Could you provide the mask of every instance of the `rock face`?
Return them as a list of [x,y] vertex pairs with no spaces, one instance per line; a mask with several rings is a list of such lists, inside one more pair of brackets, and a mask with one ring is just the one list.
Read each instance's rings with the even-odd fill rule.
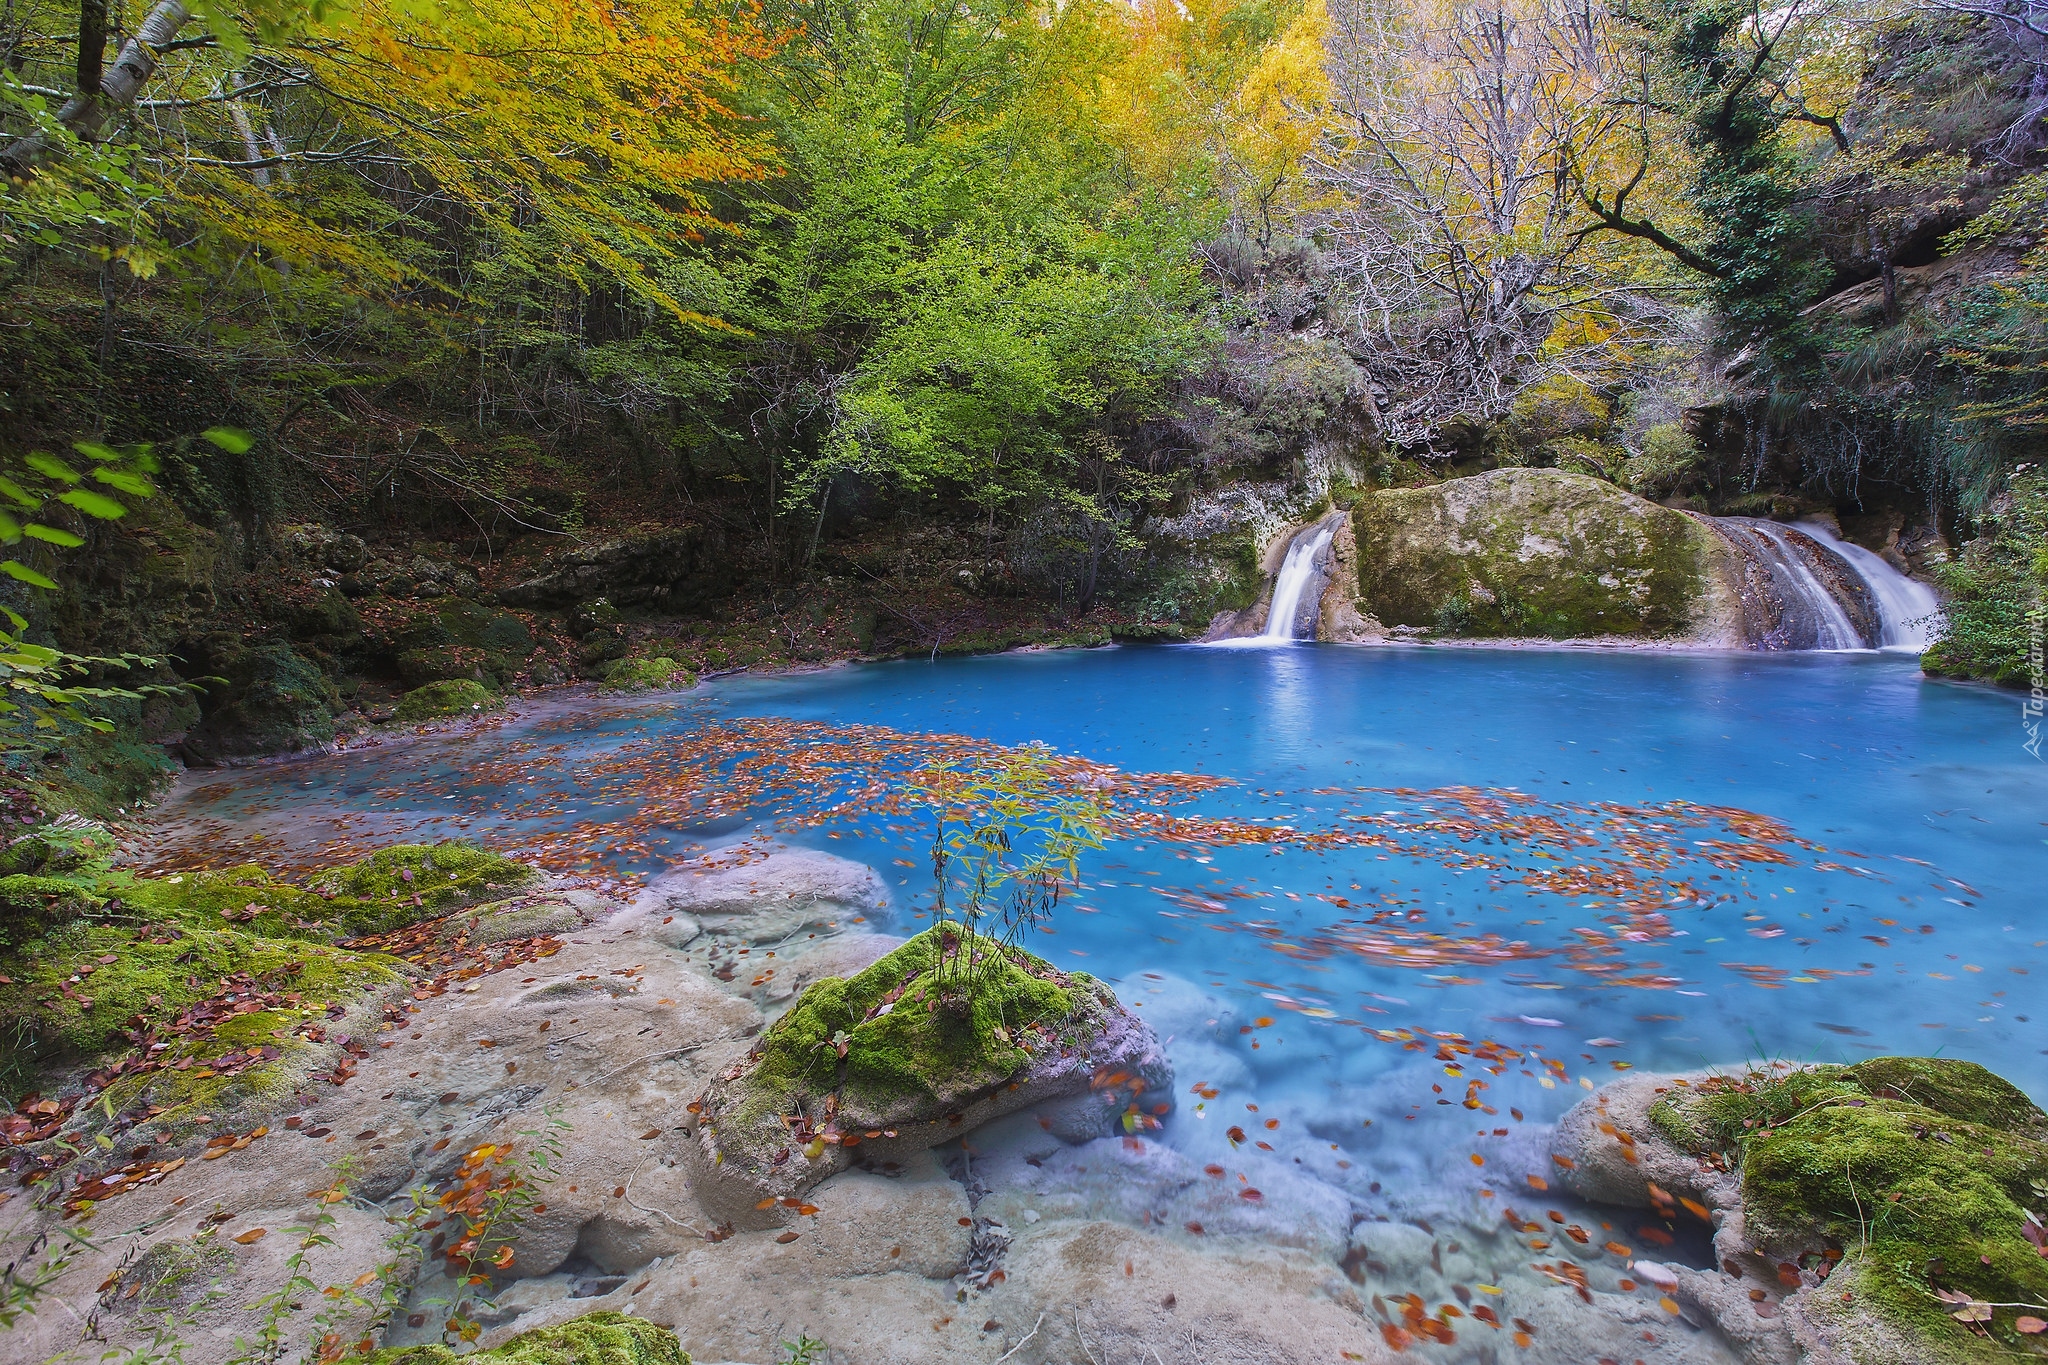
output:
[[962,945],[953,927],[939,925],[849,978],[819,981],[698,1099],[699,1139],[694,1148],[697,1196],[713,1215],[740,1226],[765,1226],[781,1220],[781,1203],[847,1167],[901,1163],[946,1140],[1029,1106],[1059,1105],[1045,1117],[1050,1130],[1073,1141],[1152,1128],[1170,1107],[1171,1070],[1156,1036],[1121,1006],[1107,986],[1086,976],[1063,974],[1028,953],[980,938],[969,978],[948,977],[944,956]]
[[1380,491],[1363,497],[1353,512],[1359,564],[1359,598],[1372,615],[1387,626],[1439,626],[1457,633],[1494,637],[1679,636],[1709,640],[1729,633],[1724,619],[1734,609],[1727,545],[1702,523],[1589,476],[1546,469],[1501,469],[1424,488]]
[[234,639],[208,642],[202,660],[190,670],[197,676],[217,676],[225,681],[213,683],[203,705],[204,718],[184,736],[182,748],[187,760],[197,766],[217,766],[320,747],[335,738],[334,708],[339,704],[332,684],[318,668],[285,644],[245,647]]
[[[1651,1209],[1669,1218],[1709,1217],[1715,1226],[1715,1268],[1651,1267],[1643,1278],[1671,1283],[1672,1296],[1691,1313],[1710,1319],[1750,1365],[1903,1365],[2025,1358],[2037,1335],[2020,1332],[2012,1305],[2048,1300],[2048,1270],[2027,1211],[2048,1189],[2048,1118],[2014,1087],[1975,1064],[1931,1058],[1881,1057],[1851,1066],[1773,1067],[1739,1075],[1639,1076],[1616,1082],[1573,1108],[1555,1131],[1565,1184],[1589,1200]],[[1984,1328],[1971,1331],[1952,1314],[1972,1302]]]
[[643,607],[681,614],[701,613],[732,592],[731,566],[722,536],[714,530],[692,527],[656,535],[612,540],[581,547],[560,557],[548,572],[503,590],[498,597],[508,605],[551,608],[570,607],[602,596],[621,607]]

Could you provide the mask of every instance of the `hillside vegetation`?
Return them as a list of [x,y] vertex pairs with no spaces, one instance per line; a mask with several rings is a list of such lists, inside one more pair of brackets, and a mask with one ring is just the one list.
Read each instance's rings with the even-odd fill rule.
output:
[[2048,338],[2048,13],[2039,0],[1808,0],[1772,10],[1734,0],[1522,0],[1456,7],[1415,0],[1202,0],[1181,4],[782,0],[719,11],[678,0],[300,4],[12,3],[0,20],[1,439],[19,650],[5,667],[133,695],[25,699],[5,723],[16,775],[132,800],[160,743],[210,763],[325,742],[369,718],[486,710],[509,688],[580,679],[671,686],[709,670],[836,657],[1187,635],[1258,592],[1255,504],[1301,506],[1506,466],[1566,468],[1696,512],[1836,513],[1848,535],[1938,577],[1963,606],[1933,664],[1957,675],[2022,680],[2026,614],[2038,601]]

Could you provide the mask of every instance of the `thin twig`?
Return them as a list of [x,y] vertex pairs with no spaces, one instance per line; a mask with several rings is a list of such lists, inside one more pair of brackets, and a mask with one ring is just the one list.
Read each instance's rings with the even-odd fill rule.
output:
[[645,1063],[680,1055],[694,1051],[715,1042],[727,1040],[731,1035],[720,1035],[719,1037],[703,1040],[639,1058],[604,1073],[589,1083],[594,1085],[620,1072]]
[[631,1198],[631,1187],[640,1170],[653,1153],[649,1153],[641,1158],[625,1183],[623,1199],[629,1206],[644,1213],[656,1214],[674,1225],[701,1237],[707,1235],[689,1223],[675,1218],[663,1210],[640,1205]]
[[1092,1365],[1101,1365],[1088,1345],[1082,1332],[1078,1307],[1075,1307],[1074,1314],[1076,1337]]
[[998,1357],[994,1365],[1001,1365],[1019,1351],[1027,1343],[1036,1336],[1039,1329],[1043,1322],[1046,1313],[1042,1310],[1037,1321],[1029,1332],[1000,1357]]

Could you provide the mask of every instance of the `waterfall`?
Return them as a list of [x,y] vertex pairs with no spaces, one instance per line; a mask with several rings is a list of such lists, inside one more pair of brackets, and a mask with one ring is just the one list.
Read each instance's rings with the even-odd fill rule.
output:
[[1942,617],[1938,601],[1929,586],[1905,576],[1877,554],[1861,546],[1840,540],[1819,523],[1801,522],[1798,528],[1849,562],[1869,588],[1874,597],[1881,626],[1880,648],[1921,651],[1931,644]]
[[[1314,639],[1324,573],[1324,557],[1335,535],[1336,523],[1330,518],[1297,534],[1290,545],[1277,576],[1265,627],[1258,639],[1264,642],[1280,642],[1301,638]],[[1300,629],[1305,598],[1307,609],[1306,635]]]
[[[1744,517],[1716,518],[1753,570],[1744,604],[1762,619],[1751,626],[1752,641],[1758,648],[1784,650],[1852,650],[1870,647],[1872,641],[1851,619],[1836,591],[1867,591],[1853,566],[1805,534],[1771,521]],[[1823,581],[1822,569],[1834,583]]]

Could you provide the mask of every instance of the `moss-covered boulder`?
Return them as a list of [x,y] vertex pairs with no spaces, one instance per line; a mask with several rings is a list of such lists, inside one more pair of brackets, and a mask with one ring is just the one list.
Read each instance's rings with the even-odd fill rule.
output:
[[686,665],[672,658],[663,656],[650,658],[632,658],[620,660],[610,666],[604,674],[603,685],[607,691],[631,691],[689,687],[695,683],[695,675]]
[[1550,469],[1507,468],[1420,488],[1385,490],[1362,497],[1353,509],[1361,602],[1386,626],[1422,626],[1482,637],[1667,636],[1710,629],[1722,598],[1727,548],[1710,528],[1677,511],[1656,505],[1598,478]]
[[439,1343],[381,1350],[366,1358],[366,1365],[483,1365],[691,1365],[691,1358],[673,1332],[645,1320],[615,1312],[601,1312],[521,1334],[497,1347],[460,1354]]
[[[1698,1193],[1724,1211],[1716,1258],[1739,1271],[1749,1262],[1757,1273],[1719,1295],[1721,1274],[1686,1272],[1680,1292],[1742,1327],[1755,1327],[1754,1299],[1782,1311],[1786,1331],[1815,1357],[1876,1365],[1943,1365],[2048,1358],[2048,1340],[2017,1327],[2022,1317],[2048,1318],[2048,1117],[2019,1090],[1975,1063],[1935,1058],[1883,1057],[1849,1066],[1763,1068],[1743,1075],[1677,1078],[1662,1086],[1634,1125],[1605,1094],[1587,1102],[1607,1117],[1589,1126],[1568,1116],[1559,1133],[1627,1132],[1629,1163],[1668,1183],[1649,1198]],[[1596,1137],[1571,1149],[1580,1168],[1603,1166],[1613,1142]],[[1609,1088],[1641,1092],[1651,1077]]]
[[187,761],[199,766],[216,766],[315,748],[331,742],[335,736],[334,712],[340,703],[332,683],[319,668],[284,643],[243,647],[233,642],[208,645],[199,670],[217,679],[205,685],[204,718],[184,736],[181,747]]
[[452,716],[473,714],[501,707],[505,703],[474,680],[465,678],[430,683],[406,693],[396,705],[396,718],[400,723],[412,724]]
[[785,1199],[851,1164],[898,1160],[1019,1109],[1046,1104],[1051,1130],[1073,1141],[1154,1127],[1171,1105],[1171,1069],[1154,1034],[1119,1004],[1109,987],[1083,974],[1064,974],[1028,952],[976,937],[968,966],[957,929],[944,925],[919,935],[850,978],[828,978],[811,985],[745,1056],[719,1076],[698,1101],[697,1195],[720,1218],[761,1227],[779,1220]]
[[408,687],[418,689],[431,683],[465,680],[500,688],[511,682],[534,649],[534,637],[525,622],[511,612],[489,608],[467,599],[446,599],[432,610],[413,617],[393,638],[394,657],[399,674]]

